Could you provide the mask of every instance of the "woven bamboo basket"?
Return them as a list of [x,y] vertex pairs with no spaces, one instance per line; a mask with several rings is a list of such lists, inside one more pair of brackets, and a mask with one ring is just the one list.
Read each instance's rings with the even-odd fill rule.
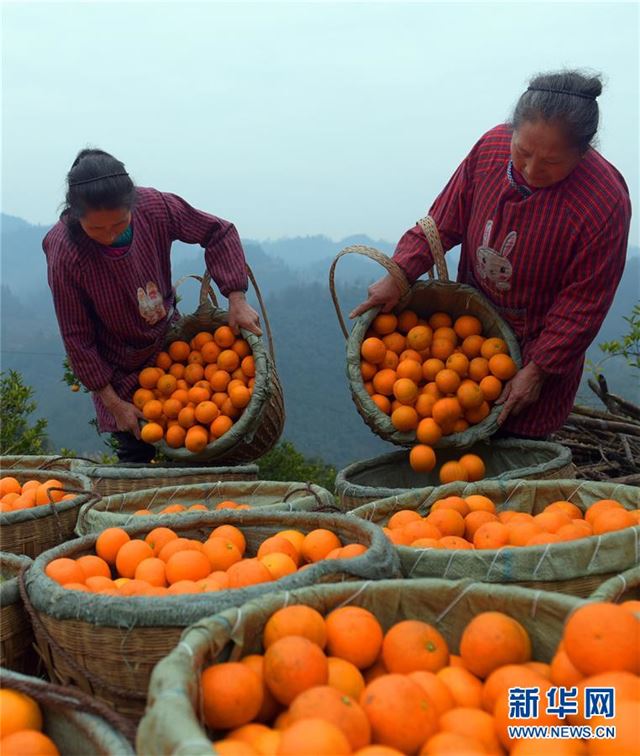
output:
[[[438,469],[429,474],[415,473],[409,463],[409,452],[403,450],[355,463],[338,472],[335,485],[337,495],[344,510],[350,510],[376,500],[404,494],[411,490],[435,489],[439,486]],[[467,451],[479,455],[486,464],[486,480],[530,479],[535,480],[566,479],[575,477],[575,468],[572,463],[571,450],[557,443],[520,439],[500,439],[476,443]],[[456,450],[443,450],[438,453],[438,464],[460,457]]]
[[43,715],[43,732],[53,740],[62,756],[133,756],[135,752],[132,746],[135,735],[135,729],[130,722],[119,717],[99,702],[81,693],[49,683],[43,680],[2,669],[0,673],[0,686],[26,694],[37,702]]
[[[195,454],[184,448],[171,448],[162,440],[154,445],[169,459],[184,462],[213,462],[229,465],[251,462],[268,452],[279,440],[284,426],[285,416],[282,387],[276,369],[272,336],[268,318],[259,288],[251,270],[247,265],[247,270],[260,304],[269,348],[267,353],[263,339],[243,329],[241,333],[250,345],[255,363],[255,383],[251,400],[231,429],[220,438],[210,443],[199,453]],[[189,341],[199,332],[205,330],[210,331],[228,323],[228,313],[219,308],[211,287],[209,274],[205,273],[202,278],[191,276],[201,281],[199,305],[195,313],[182,317],[169,329],[166,339],[166,346],[177,339]]]
[[30,622],[19,595],[17,575],[24,568],[31,564],[31,560],[27,557],[0,552],[0,667],[14,670],[20,672],[36,672],[37,661],[33,646],[34,637]]
[[71,457],[39,455],[6,455],[0,457],[0,475],[11,474],[7,472],[13,468],[29,469],[70,470],[72,461]]
[[78,494],[73,499],[0,514],[0,551],[26,555],[33,558],[47,550],[74,537],[74,530],[80,507],[94,497],[90,490],[90,481],[81,474],[62,471],[54,471],[35,469],[12,468],[11,475],[21,483],[31,480],[47,481],[53,477],[62,483],[62,489],[70,493]]
[[[403,575],[412,578],[441,577],[452,579],[472,578],[493,583],[508,583],[548,591],[555,591],[588,598],[601,583],[637,564],[640,547],[640,525],[609,533],[572,541],[527,547],[473,550],[419,549],[402,546],[395,547],[400,557]],[[412,509],[425,516],[435,501],[450,496],[486,495],[494,502],[498,511],[506,510],[538,514],[550,503],[560,500],[571,501],[583,511],[591,504],[600,499],[617,499],[626,509],[636,509],[640,504],[640,488],[611,483],[576,480],[531,481],[513,480],[509,481],[483,481],[471,484],[453,483],[433,490],[417,491],[373,502],[354,510],[350,514],[384,526],[394,512],[404,509]]]
[[[221,511],[190,518],[169,516],[164,524],[183,536],[205,539],[214,527],[226,523],[240,527],[247,541],[247,555],[254,554],[262,540],[283,529],[296,528],[305,532],[321,527],[334,531],[343,543],[361,542],[369,547],[366,552],[352,559],[326,560],[278,581],[240,589],[167,597],[124,597],[65,590],[43,574],[47,564],[59,556],[75,558],[94,551],[96,538],[94,534],[57,547],[36,559],[24,580],[23,599],[31,618],[40,652],[51,678],[63,684],[73,684],[103,700],[125,716],[138,717],[143,714],[149,677],[155,664],[173,648],[185,627],[206,616],[274,591],[286,591],[313,584],[366,578],[377,579],[400,576],[397,557],[379,528],[356,518],[318,513],[236,512]],[[154,526],[148,524],[125,528],[132,537],[143,536]]]
[[603,601],[610,601],[616,603],[620,603],[633,600],[640,601],[640,565],[636,565],[630,569],[615,575],[605,582],[602,583],[591,596],[592,600]]
[[374,613],[385,631],[400,620],[417,619],[434,625],[445,637],[452,653],[458,653],[460,638],[465,627],[476,614],[486,611],[502,611],[522,623],[532,639],[533,659],[549,663],[561,638],[565,619],[581,602],[570,597],[510,587],[475,584],[470,580],[457,582],[434,579],[411,581],[386,581],[312,587],[286,594],[274,594],[199,622],[185,632],[180,643],[154,670],[150,684],[148,709],[138,728],[137,748],[140,753],[171,754],[175,756],[203,756],[212,752],[211,742],[200,720],[199,681],[202,670],[213,663],[236,660],[251,653],[263,653],[262,637],[265,624],[274,612],[283,607],[299,603],[313,607],[324,615],[345,604],[362,607]]
[[[233,482],[204,483],[157,488],[110,496],[90,502],[81,509],[77,522],[76,531],[78,535],[85,535],[91,532],[98,532],[108,527],[132,525],[140,523],[140,515],[134,515],[136,511],[147,509],[157,514],[145,516],[145,520],[160,525],[166,516],[158,513],[166,506],[180,504],[187,507],[194,504],[203,504],[210,510],[215,510],[216,505],[224,501],[232,501],[239,504],[246,503],[253,509],[261,511],[338,511],[335,500],[327,490],[313,484],[305,483],[264,481],[248,482]],[[185,512],[184,516],[197,516],[196,512]]]
[[[507,343],[510,354],[519,368],[522,367],[519,345],[513,332],[485,297],[471,286],[450,281],[438,232],[432,219],[428,217],[419,221],[427,237],[440,280],[435,280],[430,270],[430,281],[418,281],[410,287],[402,270],[392,259],[375,249],[359,245],[347,247],[336,256],[330,270],[330,290],[340,325],[346,340],[347,376],[353,400],[360,415],[373,432],[382,438],[400,446],[413,446],[416,442],[416,432],[398,432],[391,422],[391,418],[380,410],[366,391],[361,372],[361,346],[370,325],[381,309],[373,308],[357,317],[349,334],[340,308],[335,287],[335,268],[339,259],[348,254],[359,254],[374,260],[383,266],[399,286],[402,296],[394,312],[398,313],[410,308],[425,319],[435,312],[445,311],[454,319],[463,314],[473,315],[481,321],[484,335],[488,337],[500,337]],[[497,419],[501,411],[500,406],[494,406],[489,415],[481,422],[461,432],[442,437],[434,446],[438,448],[467,447],[494,434],[498,429]]]
[[90,480],[93,491],[103,497],[119,494],[127,494],[134,491],[194,484],[213,485],[223,481],[255,481],[258,477],[258,466],[251,464],[232,466],[211,467],[202,465],[196,466],[173,464],[167,466],[156,464],[132,464],[98,465],[79,461],[72,464],[72,471],[80,473]]

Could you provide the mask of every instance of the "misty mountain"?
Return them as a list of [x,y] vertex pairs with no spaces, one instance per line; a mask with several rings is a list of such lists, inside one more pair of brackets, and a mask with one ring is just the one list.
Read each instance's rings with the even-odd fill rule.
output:
[[[323,236],[262,242],[243,240],[247,258],[261,287],[274,336],[277,368],[284,387],[287,417],[284,435],[308,456],[317,455],[339,466],[389,450],[391,446],[377,438],[361,420],[351,400],[345,375],[344,339],[340,331],[328,288],[329,267],[336,253],[355,242],[391,253],[391,244],[361,236],[334,241]],[[64,353],[46,280],[46,265],[40,242],[48,227],[31,225],[18,218],[2,215],[0,307],[1,370],[17,369],[34,389],[40,415],[48,418],[50,439],[54,448],[66,447],[84,453],[104,450],[102,442],[88,422],[94,414],[90,396],[82,392],[72,393],[62,380]],[[603,357],[596,344],[619,337],[627,329],[623,317],[629,314],[638,295],[640,276],[640,249],[632,250],[614,304],[588,356],[595,362]],[[357,255],[347,255],[338,262],[336,273],[337,291],[344,314],[365,297],[367,286],[384,272],[378,264]],[[197,247],[176,243],[172,254],[174,282],[189,274],[201,274],[204,269],[203,251]],[[638,395],[637,378],[621,360],[606,361],[603,368],[612,389],[631,398]],[[181,312],[192,312],[197,305],[199,285],[189,280],[179,287]],[[451,278],[455,278],[457,255],[455,249],[447,255]],[[579,400],[597,405],[597,399],[584,387]],[[248,295],[257,308],[255,296]]]

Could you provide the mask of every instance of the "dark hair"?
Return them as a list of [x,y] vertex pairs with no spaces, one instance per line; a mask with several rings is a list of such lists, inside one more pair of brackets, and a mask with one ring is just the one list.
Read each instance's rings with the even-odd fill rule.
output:
[[108,153],[98,149],[83,149],[77,155],[67,175],[67,190],[60,220],[66,224],[69,236],[76,243],[81,236],[82,232],[79,221],[88,210],[103,209],[132,208],[135,201],[135,185],[127,172],[123,163]]
[[582,153],[588,149],[597,131],[599,119],[599,110],[596,98],[602,93],[602,83],[600,75],[588,75],[572,70],[540,74],[531,79],[528,89],[520,96],[511,120],[512,126],[516,131],[523,122],[542,120],[556,122],[563,128],[569,141]]

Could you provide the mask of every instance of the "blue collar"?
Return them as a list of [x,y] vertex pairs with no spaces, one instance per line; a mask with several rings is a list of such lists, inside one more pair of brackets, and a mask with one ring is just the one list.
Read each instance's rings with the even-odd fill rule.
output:
[[522,197],[526,199],[532,195],[533,191],[528,187],[521,184],[517,184],[513,176],[513,166],[511,158],[508,163],[507,170],[507,178],[511,187],[520,193]]

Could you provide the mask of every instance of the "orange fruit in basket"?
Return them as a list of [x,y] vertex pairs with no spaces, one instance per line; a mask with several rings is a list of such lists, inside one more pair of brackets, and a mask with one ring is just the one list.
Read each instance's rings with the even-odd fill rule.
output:
[[499,379],[492,375],[488,375],[482,378],[479,383],[480,388],[486,400],[490,401],[494,401],[499,398],[503,389],[502,384]]
[[439,472],[439,479],[441,484],[450,483],[456,481],[468,481],[469,478],[467,469],[460,462],[454,461],[449,461],[442,465]]
[[354,751],[365,746],[370,742],[371,732],[370,724],[364,711],[356,701],[328,685],[312,687],[301,693],[292,703],[289,710],[290,716],[289,722],[296,722],[318,716],[338,727],[347,738]]
[[485,339],[481,349],[481,356],[488,360],[490,360],[494,355],[501,354],[508,355],[508,347],[503,339],[496,337],[492,337]]
[[246,665],[239,662],[229,662],[210,666],[203,671],[200,680],[202,707],[205,722],[210,727],[217,729],[225,729],[238,727],[252,721],[261,709],[263,698],[262,684],[258,675]]
[[233,426],[233,422],[231,418],[222,414],[211,423],[210,430],[211,435],[217,439],[224,435]]
[[386,350],[396,353],[398,356],[406,347],[406,340],[404,336],[398,332],[394,332],[383,337],[382,336],[382,341],[385,346]]
[[462,409],[457,399],[451,398],[441,398],[433,406],[432,411],[432,415],[435,422],[442,427],[444,425],[454,422],[462,416]]
[[371,327],[376,334],[384,336],[389,334],[395,331],[398,323],[396,316],[390,313],[381,313],[375,317],[371,324]]
[[170,366],[168,373],[172,375],[179,381],[183,378],[185,367],[182,363],[175,363]]
[[494,513],[496,512],[495,504],[486,496],[474,494],[466,497],[465,500],[471,512],[474,511],[482,510]]
[[130,537],[127,532],[120,528],[114,527],[103,530],[97,537],[95,548],[97,555],[109,564],[113,566],[116,562],[116,558],[119,550],[124,544],[130,541]]
[[[54,490],[56,491],[50,489],[60,488],[64,487],[61,481],[54,479],[50,479],[40,484],[35,490],[35,501],[36,505],[48,504],[52,500],[56,502],[60,501],[64,495],[64,491]],[[23,491],[23,496],[26,494]]]
[[412,448],[409,455],[410,467],[416,472],[423,473],[427,473],[433,470],[436,464],[436,456],[433,450],[430,446],[423,444],[419,444]]
[[398,315],[397,329],[404,334],[408,333],[411,329],[418,325],[418,315],[413,311],[409,310],[405,310]]
[[545,507],[543,511],[548,512],[559,511],[563,512],[573,519],[582,519],[582,510],[576,505],[568,501],[555,501]]
[[481,510],[470,512],[465,518],[465,528],[464,537],[471,543],[473,543],[473,539],[478,529],[487,522],[496,522],[497,520],[496,516],[489,512]]
[[249,344],[245,339],[241,338],[236,338],[232,347],[233,351],[234,351],[243,359],[248,356],[252,356],[251,348]]
[[421,418],[431,418],[432,414],[433,406],[437,400],[435,396],[425,393],[423,389],[417,398],[414,407],[416,411]]
[[204,378],[204,369],[202,365],[198,363],[189,363],[185,369],[184,374],[184,379],[186,383],[192,386]]
[[209,400],[211,395],[211,390],[209,384],[204,381],[199,381],[197,384],[188,389],[187,394],[188,398],[188,402],[196,406],[201,403]]
[[450,315],[446,313],[442,312],[436,312],[431,315],[428,320],[429,326],[434,329],[442,327],[450,327],[453,325],[453,321]]
[[[468,370],[469,378],[482,386],[482,381],[490,375],[488,360],[482,357],[476,357],[471,359]],[[485,393],[483,389],[483,394]]]
[[81,567],[75,560],[67,558],[57,558],[48,563],[45,569],[45,574],[50,578],[61,585],[69,583],[84,583],[85,575]]
[[442,535],[438,528],[425,520],[421,519],[412,521],[406,524],[398,531],[406,543],[411,544],[417,540],[428,538],[439,539]]
[[328,685],[357,701],[365,687],[365,681],[359,669],[352,663],[338,657],[328,657],[329,672]]
[[153,557],[145,559],[139,563],[135,570],[134,579],[143,581],[152,586],[164,587],[167,586],[166,570],[167,566],[165,562],[156,557]]
[[20,495],[22,488],[20,483],[15,477],[9,476],[0,477],[0,497],[4,497],[8,494],[15,494]]
[[139,388],[134,392],[132,400],[133,404],[139,409],[142,410],[145,404],[154,399],[153,391],[143,388]]
[[462,353],[470,360],[480,357],[483,343],[485,339],[480,335],[471,335],[463,339],[461,346]]
[[186,448],[193,453],[199,453],[206,447],[209,441],[209,435],[205,428],[196,425],[188,429],[184,443]]
[[535,523],[536,523],[543,532],[555,533],[561,527],[565,525],[571,524],[571,519],[564,512],[552,511],[545,511],[533,517]]
[[327,650],[330,655],[345,659],[353,664],[359,669],[365,669],[374,663],[381,650],[383,638],[383,631],[376,617],[370,612],[359,607],[347,606],[332,611],[325,619],[325,623],[327,634]]
[[454,342],[448,338],[438,338],[433,340],[430,349],[432,358],[436,358],[446,362],[447,359],[454,353],[455,347]]
[[395,370],[399,363],[399,358],[397,353],[387,350],[384,360],[379,364],[378,369],[390,369]]
[[213,342],[213,334],[209,332],[205,331],[201,331],[194,336],[191,341],[190,345],[192,349],[197,350],[201,350],[205,344]]
[[[432,446],[438,442],[442,437],[442,431],[439,425],[430,417],[421,418],[416,430],[416,438],[420,443]],[[420,398],[424,398],[423,394]]]
[[450,733],[470,739],[472,743],[480,745],[483,753],[500,753],[502,748],[495,732],[493,716],[485,711],[467,707],[458,707],[445,712],[440,719],[440,728],[443,733]]
[[159,442],[163,438],[164,432],[162,427],[159,423],[153,422],[147,422],[142,428],[140,432],[141,438],[144,441],[151,444]]
[[319,528],[311,531],[306,535],[302,545],[301,553],[304,559],[308,562],[316,562],[325,558],[328,553],[334,549],[342,547],[342,545],[338,537],[332,532],[326,529]]
[[141,387],[147,389],[154,389],[160,376],[163,373],[157,368],[153,367],[143,368],[138,377],[138,381]]
[[443,636],[432,626],[424,622],[416,620],[406,620],[397,623],[385,634],[382,649],[382,657],[386,668],[392,673],[406,674],[416,671],[423,671],[436,672],[449,664],[449,649]]
[[634,515],[630,512],[621,508],[611,508],[611,509],[603,511],[592,520],[593,534],[598,535],[623,529],[637,525],[638,523]]
[[217,345],[224,348],[230,348],[235,343],[235,335],[229,326],[219,326],[214,333],[214,339]]
[[435,512],[439,510],[448,509],[454,510],[464,517],[469,514],[470,509],[465,499],[457,496],[449,496],[449,497],[436,500],[431,507],[431,512]]
[[460,376],[456,371],[446,368],[436,375],[435,380],[436,385],[443,394],[452,394],[456,392],[460,386],[461,380]]
[[464,411],[481,406],[485,398],[483,392],[477,384],[472,381],[464,381],[457,390],[456,395],[459,402]]
[[53,740],[41,732],[34,729],[25,729],[16,731],[5,737],[1,740],[2,753],[6,756],[28,756],[32,754],[35,756],[60,756],[60,752]]
[[409,405],[414,403],[418,394],[418,387],[413,381],[407,378],[402,378],[395,381],[393,387],[393,395],[403,404]]
[[509,538],[508,545],[520,547],[526,546],[533,537],[543,532],[542,528],[536,522],[516,521],[510,521],[506,526]]
[[191,350],[190,346],[186,341],[178,340],[171,343],[168,348],[169,355],[174,362],[186,362],[187,359]]
[[381,370],[374,376],[372,381],[375,392],[387,396],[391,396],[393,393],[393,387],[397,379],[397,376],[394,370],[386,368]]
[[220,347],[212,340],[202,345],[200,350],[204,364],[210,365],[215,364],[219,355],[221,351]]
[[422,376],[425,381],[433,381],[439,372],[445,369],[445,364],[441,359],[431,358],[425,361],[422,366]]
[[243,386],[238,386],[229,390],[229,398],[234,407],[241,409],[247,406],[251,399],[251,391],[247,388]]
[[488,675],[482,688],[481,707],[486,711],[492,713],[499,697],[511,687],[538,687],[543,679],[540,674],[524,665],[507,664],[498,668]]
[[406,676],[397,674],[388,674],[377,678],[366,687],[361,697],[360,702],[371,724],[373,740],[377,743],[396,748],[402,753],[415,753],[426,740],[438,731],[438,719],[435,707],[430,701],[420,685]]
[[482,324],[480,320],[474,316],[468,315],[464,315],[457,318],[453,326],[455,332],[458,338],[462,340],[472,336],[479,336],[482,332]]
[[507,664],[523,664],[531,659],[531,641],[525,628],[518,621],[500,612],[490,611],[477,614],[466,626],[460,639],[460,654],[465,667],[479,678],[484,679],[496,669]]
[[178,422],[180,426],[186,430],[192,427],[195,423],[195,415],[194,408],[189,406],[190,407],[185,407],[179,412],[178,417]]
[[456,352],[447,359],[445,364],[447,369],[450,369],[456,372],[461,378],[465,378],[468,374],[469,360],[463,353]]
[[229,578],[229,588],[239,588],[266,582],[271,582],[273,578],[267,567],[256,558],[241,560],[233,564],[227,571]]
[[605,499],[592,503],[587,509],[584,518],[592,527],[595,519],[603,511],[615,508],[623,508],[619,501],[609,499]]
[[215,392],[222,392],[226,391],[228,385],[231,379],[230,375],[227,371],[217,369],[212,375],[209,380],[211,386]]
[[165,441],[170,448],[180,448],[184,446],[186,435],[186,431],[181,425],[175,425],[168,428],[165,434]]
[[516,364],[510,356],[506,354],[496,354],[489,359],[489,368],[492,374],[503,381],[507,381],[514,377],[518,369]]
[[220,411],[216,404],[210,401],[206,400],[197,404],[194,411],[196,421],[205,425],[209,425],[219,416]]
[[304,637],[316,644],[321,648],[325,648],[327,636],[324,617],[313,608],[303,605],[292,605],[278,610],[273,613],[265,625],[263,633],[263,644],[266,649],[282,638],[293,635]]
[[572,663],[564,650],[561,649],[556,652],[551,662],[551,680],[555,685],[563,687],[572,687],[578,684],[585,677]]
[[401,432],[407,432],[416,429],[418,425],[418,415],[415,409],[407,405],[403,405],[393,409],[391,416],[392,423],[396,429]]
[[86,555],[76,559],[76,564],[81,568],[85,578],[100,576],[107,578],[111,578],[111,572],[108,564],[105,560],[98,556],[92,555]]
[[192,550],[185,550],[173,554],[166,562],[166,581],[171,584],[184,580],[190,580],[196,582],[205,578],[209,575],[212,570],[212,566],[207,555],[203,552]]
[[310,717],[296,721],[292,724],[288,723],[282,734],[279,744],[277,753],[283,756],[314,756],[320,753],[338,756],[353,753],[348,739],[341,729],[327,720],[316,717]]
[[157,399],[152,399],[143,406],[142,411],[143,416],[148,420],[153,421],[157,420],[162,417],[163,413],[163,402]]
[[157,384],[157,388],[163,395],[168,396],[172,394],[176,390],[177,386],[177,379],[173,376],[169,374],[165,374],[159,378]]
[[228,525],[222,525],[215,528],[210,534],[209,538],[218,537],[222,538],[231,542],[237,547],[241,555],[244,555],[246,548],[246,540],[241,530],[234,526]]
[[[257,552],[257,557],[261,558],[273,553],[282,553],[288,556],[298,565],[300,558],[300,553],[292,543],[287,539],[281,536],[275,535],[264,540],[260,545]],[[304,541],[303,548],[304,550]]]
[[364,360],[372,364],[380,364],[384,359],[386,354],[387,348],[382,340],[378,338],[372,337],[364,340],[361,346],[361,354]]
[[485,477],[486,469],[484,462],[478,455],[469,453],[462,456],[458,461],[461,466],[467,471],[468,479],[471,482],[478,481]]
[[236,370],[240,365],[240,358],[238,354],[230,348],[221,352],[217,360],[217,364],[220,369],[230,373]]
[[571,614],[565,625],[563,640],[564,649],[573,665],[585,675],[595,675],[603,672],[628,671],[637,674],[640,670],[640,621],[634,615],[618,605],[604,602],[596,602],[581,607]]
[[115,565],[120,577],[133,578],[137,567],[139,563],[148,558],[153,557],[153,550],[150,545],[143,540],[137,539],[126,541],[117,552]]
[[460,537],[464,534],[465,524],[464,519],[461,514],[453,509],[439,509],[431,512],[426,519],[428,523],[434,526],[440,531],[443,536],[456,536]]
[[462,707],[481,708],[481,703],[483,686],[481,681],[464,667],[451,665],[438,671],[437,676],[447,687],[452,696],[457,707]]
[[264,680],[269,690],[280,703],[288,705],[302,692],[318,685],[326,685],[328,680],[328,663],[327,658],[321,648],[315,643],[305,637],[292,635],[280,638],[271,644],[266,650],[264,656]]
[[455,346],[458,340],[457,336],[453,328],[447,326],[443,326],[433,330],[433,341],[444,339],[448,340]]
[[391,403],[388,398],[380,394],[374,394],[371,398],[378,408],[380,410],[386,414],[389,414],[391,409]]
[[166,418],[171,419],[177,419],[180,411],[183,407],[183,403],[174,398],[170,398],[165,400],[163,404],[163,413]]
[[433,331],[431,327],[424,325],[417,325],[409,330],[406,336],[406,347],[420,353],[431,345],[433,337]]
[[392,515],[388,522],[388,529],[400,529],[410,522],[417,521],[421,521],[422,519],[419,513],[414,510],[400,510]]
[[488,522],[478,528],[474,535],[473,544],[478,549],[498,549],[509,544],[509,531],[506,525],[500,522]]
[[490,407],[487,401],[483,401],[479,407],[472,408],[465,411],[465,418],[470,424],[474,425],[483,421],[490,413]]
[[246,665],[258,676],[261,681],[263,692],[263,703],[260,710],[255,718],[260,722],[269,722],[273,720],[280,708],[278,703],[266,685],[264,678],[264,656],[257,654],[254,654],[243,657],[240,662]]
[[204,545],[197,541],[181,537],[179,537],[172,539],[168,539],[166,543],[161,547],[156,555],[165,562],[167,562],[169,558],[180,551],[189,550],[203,551]]
[[363,360],[360,364],[363,381],[370,381],[374,377],[377,372],[378,368],[371,363],[367,362]]
[[447,710],[454,708],[455,704],[453,697],[445,684],[435,673],[422,670],[409,673],[408,677],[419,685],[427,695],[429,699],[436,709],[437,715],[440,716]]

